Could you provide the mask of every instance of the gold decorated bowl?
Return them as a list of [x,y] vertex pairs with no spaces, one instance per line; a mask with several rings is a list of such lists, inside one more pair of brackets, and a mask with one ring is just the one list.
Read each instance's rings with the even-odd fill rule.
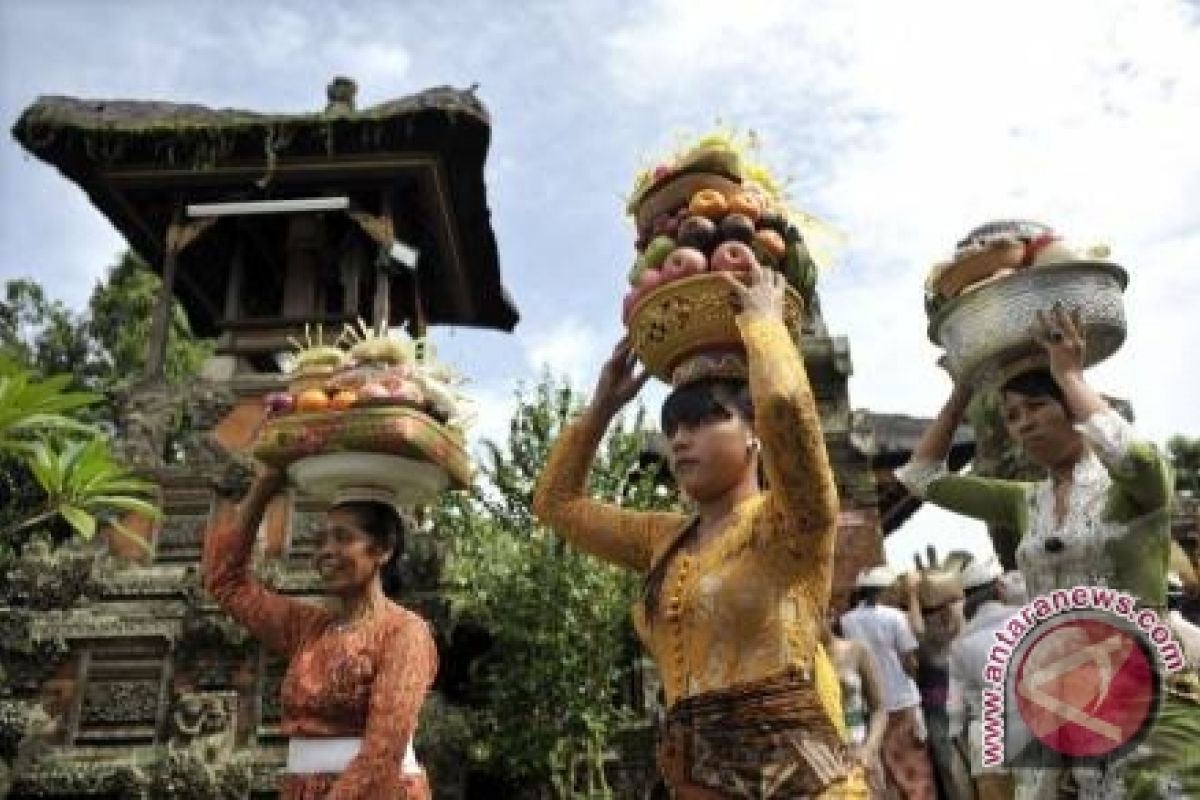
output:
[[261,430],[253,447],[253,455],[265,463],[296,473],[298,462],[336,454],[371,454],[396,457],[426,464],[446,473],[446,487],[461,489],[470,486],[472,473],[470,460],[459,437],[425,413],[409,407],[392,406],[369,408],[352,408],[345,411],[297,414],[271,419]]
[[[676,368],[687,358],[706,351],[728,351],[742,348],[742,341],[735,319],[739,312],[735,293],[721,273],[705,273],[668,282],[656,288],[641,299],[631,312],[628,326],[632,349],[650,373],[664,382],[671,383]],[[785,295],[784,322],[796,334],[801,324],[803,303],[799,294],[789,286]]]

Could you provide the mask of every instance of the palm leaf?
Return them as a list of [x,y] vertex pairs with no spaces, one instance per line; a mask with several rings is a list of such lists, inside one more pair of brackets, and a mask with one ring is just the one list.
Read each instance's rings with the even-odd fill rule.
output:
[[97,523],[95,516],[84,510],[68,504],[63,504],[58,508],[58,512],[84,539],[91,539],[95,534]]

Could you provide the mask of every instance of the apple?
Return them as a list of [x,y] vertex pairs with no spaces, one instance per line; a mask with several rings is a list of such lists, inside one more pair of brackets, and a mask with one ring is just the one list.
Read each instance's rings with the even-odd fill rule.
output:
[[673,280],[698,274],[707,270],[707,259],[702,251],[689,247],[679,247],[668,256],[661,269],[664,274],[664,281]]
[[738,241],[748,245],[752,242],[755,230],[754,221],[748,216],[738,213],[726,215],[719,225],[720,237],[725,241]]
[[625,296],[622,303],[622,313],[621,318],[623,324],[628,325],[629,319],[634,308],[644,293],[640,287],[633,287]]
[[665,235],[658,235],[650,242],[642,256],[646,268],[653,270],[658,269],[670,254],[677,246],[675,240]]
[[757,261],[750,247],[742,242],[733,241],[723,243],[716,248],[710,261],[712,271],[748,272]]
[[717,227],[713,221],[704,216],[688,216],[680,225],[677,237],[678,245],[693,248],[705,253],[709,253],[716,243]]
[[647,269],[642,274],[641,279],[637,288],[643,295],[652,291],[664,281],[665,277],[664,273],[657,269]]
[[360,388],[358,392],[360,399],[369,400],[379,400],[388,398],[390,395],[389,389],[381,382],[371,381],[366,383]]
[[392,391],[390,395],[392,399],[408,405],[419,407],[423,406],[425,400],[423,392],[413,382],[405,382]]

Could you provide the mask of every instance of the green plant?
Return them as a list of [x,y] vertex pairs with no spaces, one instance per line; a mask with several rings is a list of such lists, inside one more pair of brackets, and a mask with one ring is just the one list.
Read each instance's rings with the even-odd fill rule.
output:
[[[494,646],[478,667],[475,762],[517,785],[559,797],[610,796],[604,776],[605,755],[619,726],[635,714],[622,696],[632,659],[629,607],[637,586],[632,575],[576,551],[533,519],[531,497],[549,448],[578,403],[568,386],[545,379],[529,394],[519,394],[506,446],[486,442],[482,487],[471,496],[448,498],[438,512],[437,526],[451,546],[447,577],[456,616],[487,628]],[[659,490],[652,474],[637,470],[646,435],[640,411],[630,425],[617,423],[595,461],[590,482],[591,495],[633,508],[661,508],[674,500]]]

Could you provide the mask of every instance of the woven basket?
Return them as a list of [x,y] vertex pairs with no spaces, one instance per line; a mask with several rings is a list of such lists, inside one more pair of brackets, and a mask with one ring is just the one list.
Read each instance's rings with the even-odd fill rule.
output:
[[[633,350],[652,375],[671,384],[675,368],[685,359],[697,353],[716,350],[736,350],[743,346],[735,318],[738,313],[735,293],[721,274],[708,273],[677,280],[664,284],[645,296],[630,313],[629,332]],[[786,291],[784,317],[786,324],[794,333],[798,331],[801,320],[803,303],[798,293],[789,287]]]
[[472,470],[470,460],[460,440],[429,416],[413,408],[394,407],[358,408],[332,413],[296,414],[271,420],[263,428],[253,447],[254,456],[265,463],[283,469],[302,459],[336,453],[370,453],[394,456],[432,464],[446,472],[450,488],[465,489],[471,484]]

